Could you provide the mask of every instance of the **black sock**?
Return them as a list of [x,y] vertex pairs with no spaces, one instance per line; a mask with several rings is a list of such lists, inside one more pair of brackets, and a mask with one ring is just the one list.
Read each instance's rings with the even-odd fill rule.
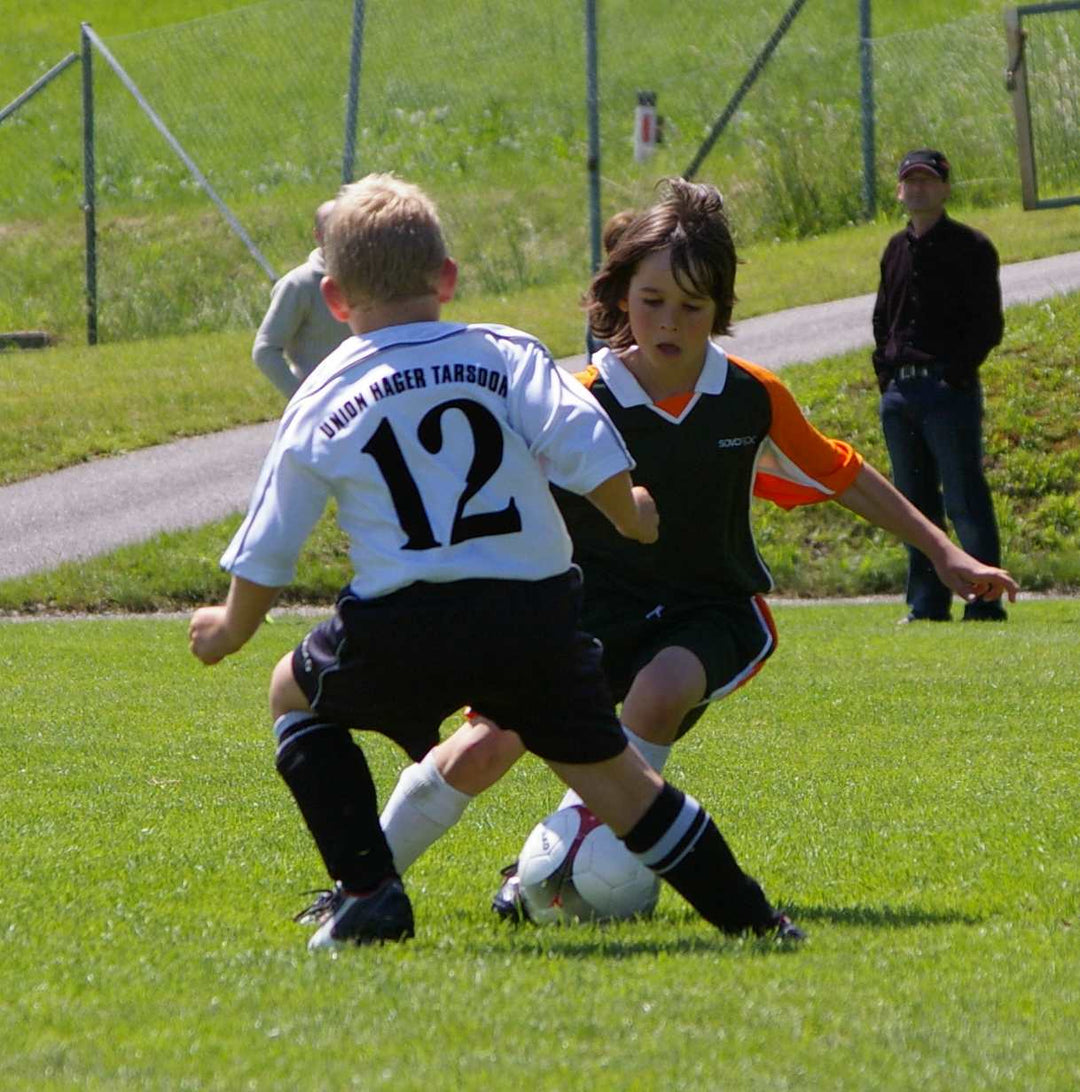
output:
[[280,718],[275,728],[279,740],[275,765],[294,797],[331,877],[352,893],[364,893],[373,889],[387,876],[396,875],[391,854],[380,826],[375,788],[364,755],[347,730],[317,717],[293,715]]
[[707,920],[725,932],[737,933],[756,926],[766,926],[774,913],[758,884],[743,872],[711,817],[697,801],[666,783],[663,790],[636,825],[623,839],[624,843],[644,864],[669,883]]

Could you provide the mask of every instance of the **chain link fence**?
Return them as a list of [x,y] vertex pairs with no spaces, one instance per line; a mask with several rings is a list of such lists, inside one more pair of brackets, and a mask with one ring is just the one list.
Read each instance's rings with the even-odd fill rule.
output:
[[[453,250],[463,263],[462,295],[487,298],[586,282],[590,257],[584,0],[554,0],[505,8],[479,0],[436,6],[413,0],[367,0],[364,14],[354,175],[389,169],[423,184],[439,201]],[[108,48],[250,235],[278,274],[307,255],[311,213],[341,182],[354,0],[266,0],[227,13],[142,33],[105,38]],[[107,64],[93,57],[97,144],[100,335],[104,341],[257,325],[267,298],[268,279]],[[696,174],[724,191],[740,241],[816,234],[859,219],[863,214],[858,5],[810,4],[802,11]],[[729,19],[714,1],[604,0],[597,5],[601,216],[648,202],[657,178],[684,172],[788,7],[788,0],[763,0]],[[1001,79],[1006,60],[1001,19],[982,16],[873,40],[879,209],[892,210],[895,162],[911,145],[941,145],[954,163],[958,200],[981,203],[1016,200],[1017,174],[1010,104]],[[42,327],[77,342],[83,331],[82,129],[79,66],[73,66],[0,125],[0,329]],[[634,110],[640,90],[655,93],[664,139],[650,160],[634,160]]]
[[[80,67],[74,63],[0,124],[0,332],[36,328],[52,331],[81,331],[83,271],[82,254],[83,228],[80,210],[82,196],[82,133]],[[9,70],[6,63],[10,48],[0,45],[0,74]],[[5,86],[11,96],[24,88]],[[44,69],[33,76],[44,76]]]

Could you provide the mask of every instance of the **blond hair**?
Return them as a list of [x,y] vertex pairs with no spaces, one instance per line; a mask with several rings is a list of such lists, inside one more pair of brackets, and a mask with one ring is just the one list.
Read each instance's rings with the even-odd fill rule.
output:
[[437,210],[431,199],[417,186],[389,174],[370,174],[357,182],[342,186],[326,225],[323,249],[328,273],[335,279],[349,304],[394,302],[434,293],[438,275],[447,255]]

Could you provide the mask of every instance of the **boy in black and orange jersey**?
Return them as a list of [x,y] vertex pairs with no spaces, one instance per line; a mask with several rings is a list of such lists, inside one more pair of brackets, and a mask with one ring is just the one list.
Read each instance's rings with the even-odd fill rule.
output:
[[[912,544],[932,559],[941,581],[967,600],[1015,597],[1016,583],[1006,571],[979,562],[958,548],[843,441],[826,438],[808,422],[781,381],[765,369],[728,355],[710,339],[730,330],[737,256],[716,189],[673,178],[658,202],[623,227],[590,287],[587,302],[592,333],[606,343],[580,378],[607,411],[637,462],[633,480],[654,495],[660,517],[660,542],[647,548],[620,539],[577,499],[555,492],[574,542],[574,560],[585,572],[583,627],[603,642],[605,675],[622,706],[621,720],[628,738],[657,770],[662,769],[673,743],[694,724],[709,704],[751,679],[776,647],[775,627],[763,596],[773,584],[753,541],[750,495],[762,495],[786,507],[830,499]],[[381,819],[400,872],[458,818],[471,797],[494,782],[523,751],[515,736],[476,718],[403,773]],[[517,918],[516,877],[511,873],[493,902],[496,912]],[[563,805],[580,801],[569,793]]]

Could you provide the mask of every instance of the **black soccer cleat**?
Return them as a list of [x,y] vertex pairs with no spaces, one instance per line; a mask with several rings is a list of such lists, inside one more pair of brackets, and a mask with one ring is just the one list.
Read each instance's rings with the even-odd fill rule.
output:
[[779,911],[774,911],[770,920],[766,923],[754,927],[754,934],[761,938],[770,938],[778,944],[786,946],[798,944],[806,940],[806,933],[793,923],[786,913]]
[[732,929],[730,920],[725,931],[738,933],[750,931],[758,938],[769,938],[785,946],[794,945],[805,940],[805,933],[793,923],[785,913],[774,908],[766,897],[760,885],[751,877],[745,875],[741,895],[738,901],[736,913],[736,927]]
[[522,898],[520,880],[517,869],[517,861],[501,869],[503,880],[491,903],[492,910],[503,920],[515,924],[529,920]]
[[348,944],[361,945],[409,939],[414,936],[414,922],[411,904],[398,877],[392,876],[383,881],[374,891],[363,895],[351,894],[339,885],[340,896],[335,906],[309,941],[307,949],[337,948]]

